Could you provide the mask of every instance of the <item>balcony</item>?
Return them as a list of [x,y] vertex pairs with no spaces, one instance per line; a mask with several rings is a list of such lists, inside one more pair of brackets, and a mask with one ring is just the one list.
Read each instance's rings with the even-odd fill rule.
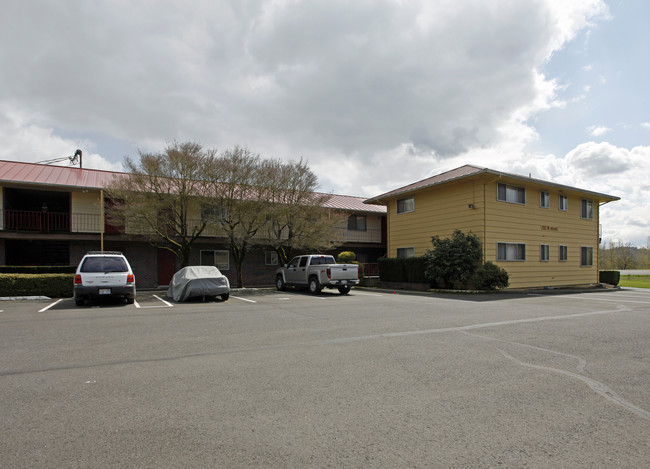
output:
[[365,231],[360,231],[350,230],[345,227],[335,227],[335,233],[336,239],[346,243],[382,243],[382,230],[378,229],[369,229]]
[[3,231],[20,232],[47,233],[99,233],[101,225],[100,214],[94,214],[37,211],[11,210],[0,210],[0,227]]

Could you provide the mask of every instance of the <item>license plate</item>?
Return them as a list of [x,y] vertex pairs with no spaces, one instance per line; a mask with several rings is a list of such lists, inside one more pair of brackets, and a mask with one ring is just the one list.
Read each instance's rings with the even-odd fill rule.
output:
[[105,288],[103,289],[99,289],[99,294],[102,295],[110,295],[111,293],[111,289],[109,288]]

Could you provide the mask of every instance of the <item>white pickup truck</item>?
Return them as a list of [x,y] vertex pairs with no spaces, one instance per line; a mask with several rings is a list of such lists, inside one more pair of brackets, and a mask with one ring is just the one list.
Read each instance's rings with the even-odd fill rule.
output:
[[285,290],[287,286],[306,287],[313,294],[318,294],[322,288],[337,288],[341,294],[348,294],[352,286],[359,284],[358,265],[354,264],[336,264],[333,256],[317,254],[298,256],[293,258],[290,263],[278,269],[276,273],[276,286],[278,290]]

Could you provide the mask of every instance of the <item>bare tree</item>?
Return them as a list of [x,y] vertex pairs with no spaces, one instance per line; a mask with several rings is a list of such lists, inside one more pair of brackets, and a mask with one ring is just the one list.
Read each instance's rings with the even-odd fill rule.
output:
[[285,264],[298,252],[306,250],[329,250],[340,244],[334,233],[334,227],[344,219],[343,215],[326,207],[327,202],[331,199],[330,195],[316,192],[319,180],[302,159],[298,161],[284,162],[277,160],[267,160],[264,164],[267,188],[266,197],[266,223],[264,229],[265,237],[269,245],[277,252],[280,264]]
[[212,165],[216,154],[215,150],[205,150],[200,144],[191,142],[179,143],[174,141],[160,153],[146,153],[139,151],[139,160],[135,161],[127,157],[124,163],[127,175],[114,181],[106,190],[113,203],[109,205],[107,215],[110,220],[118,220],[125,225],[127,232],[145,236],[151,244],[174,252],[181,267],[188,265],[191,245],[201,234],[211,219],[201,216],[201,207],[206,201],[206,190],[207,184],[203,176],[204,169]]
[[256,244],[255,238],[265,222],[265,211],[266,189],[260,156],[243,147],[236,146],[232,149],[225,151],[206,168],[206,176],[210,182],[210,189],[205,193],[209,195],[212,209],[216,216],[212,222],[223,234],[228,239],[229,249],[235,264],[238,288],[243,286],[242,264],[251,247]]

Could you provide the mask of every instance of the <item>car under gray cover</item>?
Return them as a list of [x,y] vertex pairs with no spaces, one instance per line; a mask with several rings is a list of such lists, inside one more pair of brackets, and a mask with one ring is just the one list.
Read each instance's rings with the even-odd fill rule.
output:
[[173,298],[174,301],[181,302],[193,297],[212,297],[221,296],[222,300],[226,301],[229,296],[230,288],[228,279],[215,266],[187,266],[175,273],[167,291],[167,296]]

